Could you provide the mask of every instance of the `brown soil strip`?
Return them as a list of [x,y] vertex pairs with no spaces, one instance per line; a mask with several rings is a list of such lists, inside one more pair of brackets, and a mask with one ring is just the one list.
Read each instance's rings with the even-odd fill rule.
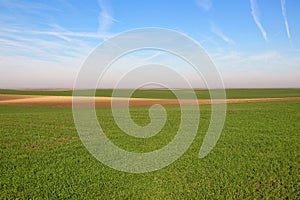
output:
[[[0,104],[7,105],[37,106],[63,107],[72,107],[72,96],[50,96],[28,95],[12,95],[0,94]],[[112,106],[116,107],[133,106],[150,106],[155,104],[166,105],[178,105],[179,101],[175,99],[157,99],[135,98],[130,98],[128,103],[128,98],[121,98],[99,97],[92,98],[86,97],[78,97],[80,101],[80,106],[86,107],[88,102],[95,102],[95,107],[100,108],[110,107]],[[241,99],[237,99],[215,100],[211,101],[210,99],[196,100],[197,101],[189,100],[181,100],[180,103],[183,104],[201,104],[222,103],[226,102],[227,103],[255,102],[277,101],[300,100],[300,97],[294,97],[292,98],[261,98]]]
[[20,95],[4,94],[0,94],[0,102],[3,101],[11,100],[22,99],[34,98],[38,98],[41,96],[33,95]]

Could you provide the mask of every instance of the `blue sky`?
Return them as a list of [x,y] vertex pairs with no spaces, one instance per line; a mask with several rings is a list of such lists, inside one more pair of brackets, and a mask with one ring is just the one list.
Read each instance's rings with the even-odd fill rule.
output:
[[143,1],[105,0],[90,0],[86,1],[78,0],[25,1],[13,0],[0,0],[0,88],[71,88],[81,65],[92,50],[104,40],[120,32],[136,28],[149,27],[158,27],[171,29],[182,32],[199,42],[210,56],[220,72],[226,87],[300,87],[300,1],[296,0],[180,0],[147,0]]

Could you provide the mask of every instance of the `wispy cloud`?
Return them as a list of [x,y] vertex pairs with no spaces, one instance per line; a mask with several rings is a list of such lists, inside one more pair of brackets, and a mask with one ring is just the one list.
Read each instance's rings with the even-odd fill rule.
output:
[[62,30],[50,30],[46,31],[36,30],[29,30],[13,29],[5,28],[1,30],[3,31],[13,33],[19,33],[35,35],[40,35],[38,36],[45,35],[54,36],[61,39],[68,41],[71,41],[71,39],[67,37],[91,38],[97,38],[99,39],[104,38],[109,36],[111,34],[103,33],[85,32],[74,32],[66,30],[60,31]]
[[150,62],[154,60],[156,60],[154,59],[162,55],[162,54],[166,54],[165,53],[164,51],[157,51],[153,53],[147,57],[142,59],[137,58],[140,62],[144,62],[145,63]]
[[196,0],[197,5],[207,11],[209,11],[211,9],[212,5],[212,1],[210,0]]
[[270,51],[251,53],[247,52],[235,51],[232,52],[228,51],[218,55],[212,57],[218,68],[223,79],[224,83],[226,87],[300,87],[300,79],[298,78],[300,73],[299,67],[300,59],[298,55],[291,56],[287,54],[277,51]]
[[[107,32],[114,21],[111,16],[111,10],[106,2],[102,0],[99,0],[100,10],[99,24],[95,24],[96,27],[100,27],[98,31],[72,31],[55,23],[55,21],[47,15],[42,12],[37,11],[33,18],[32,13],[26,13],[30,6],[30,8],[36,8],[34,11],[38,8],[48,9],[50,13],[59,13],[61,11],[47,5],[32,2],[30,5],[20,3],[13,1],[4,1],[5,10],[18,9],[18,15],[14,15],[10,12],[3,12],[2,16],[6,16],[5,20],[0,22],[0,52],[3,55],[15,55],[42,60],[60,60],[61,63],[74,58],[79,63],[77,58],[83,59],[95,46],[100,41],[112,35],[113,34]],[[74,61],[70,64],[73,65]]]
[[[102,40],[111,36],[110,28],[116,20],[112,17],[112,11],[108,1],[102,0],[98,1],[99,8],[98,23],[94,24],[94,29],[87,29],[87,31],[78,31],[72,27],[67,27],[61,24],[55,22],[60,22],[58,16],[62,13],[63,9],[68,9],[73,12],[80,12],[80,8],[69,5],[58,9],[47,4],[32,2],[29,4],[11,0],[12,1],[6,1],[4,11],[1,15],[0,28],[0,87],[10,88],[29,87],[71,87],[77,71],[86,57],[97,44]],[[14,75],[16,71],[20,71],[19,76]],[[17,10],[16,14],[8,11]],[[41,11],[47,10],[46,13]]]
[[212,21],[211,23],[211,31],[227,43],[231,45],[235,44],[235,42],[223,33],[221,29],[216,26]]
[[208,44],[216,46],[220,46],[219,45],[213,38],[213,37],[202,34],[201,35],[202,40],[199,42],[202,44],[208,43]]
[[265,41],[269,41],[268,40],[267,34],[260,21],[259,16],[258,6],[256,0],[250,0],[251,9],[251,13],[256,24],[261,32],[263,37]]
[[101,10],[98,19],[99,21],[98,34],[103,35],[105,35],[110,28],[114,22],[118,22],[117,20],[113,18],[111,9],[109,3],[105,0],[98,0],[98,3]]
[[286,2],[285,0],[281,0],[281,5],[282,13],[284,20],[285,25],[288,38],[291,39],[289,28],[289,26],[286,15]]
[[89,41],[86,36],[76,37],[77,33],[75,32],[46,31],[40,31],[13,29],[2,29],[0,33],[0,52],[7,55],[10,53],[13,55],[22,55],[26,57],[32,57],[44,59],[59,56],[66,54],[68,55],[72,54],[81,57],[91,51],[95,42],[93,38]]
[[284,57],[283,56],[280,52],[276,51],[269,51],[252,54],[250,54],[246,52],[234,51],[230,52],[225,52],[214,57],[217,60],[221,63],[228,62],[232,64],[234,62],[239,64],[246,63],[250,65],[256,62],[259,63],[266,63],[266,62],[270,63],[271,61],[274,62],[280,62],[284,61]]
[[282,59],[282,55],[279,52],[275,51],[268,51],[266,52],[260,53],[258,54],[250,55],[241,60],[241,62],[245,62],[250,63],[259,61],[260,62],[270,62],[270,60],[275,61],[275,60],[277,61]]

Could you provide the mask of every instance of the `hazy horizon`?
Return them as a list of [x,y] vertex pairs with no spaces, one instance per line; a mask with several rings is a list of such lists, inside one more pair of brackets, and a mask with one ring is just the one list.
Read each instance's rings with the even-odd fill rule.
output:
[[[32,90],[43,91],[43,90],[48,91],[46,90],[53,91],[66,91],[73,90],[73,88],[0,88],[0,90],[24,90],[24,91],[28,90],[28,91]],[[230,87],[224,88],[227,89],[300,89],[300,87]],[[148,87],[150,88],[140,88],[137,90],[168,90],[168,88],[162,88]],[[177,90],[185,89],[190,90],[188,89],[199,90],[208,90],[208,88],[169,88],[170,89],[179,89]],[[116,88],[114,88],[96,88],[96,90],[112,90]],[[118,88],[116,89],[125,90],[130,90],[135,88]],[[220,89],[224,89],[222,88],[211,88],[216,90]],[[86,90],[93,90],[90,88],[86,88]],[[83,90],[85,90],[84,88]]]

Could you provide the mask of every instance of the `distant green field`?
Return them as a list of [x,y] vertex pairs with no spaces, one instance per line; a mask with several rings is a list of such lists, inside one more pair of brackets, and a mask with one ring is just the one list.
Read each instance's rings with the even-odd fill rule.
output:
[[[260,98],[289,97],[300,97],[300,88],[296,88],[294,89],[226,89],[227,98]],[[155,90],[139,90],[135,91],[132,97],[139,98],[154,98],[169,99],[173,99],[177,97],[169,90]],[[69,90],[67,91],[35,91],[13,90],[0,90],[0,94],[21,94],[26,95],[43,95],[66,96],[71,96],[73,92]],[[200,99],[210,99],[209,90],[195,90],[196,95]],[[112,91],[114,90],[108,89],[105,89],[96,91],[96,96],[103,97],[108,97],[112,96]],[[125,96],[127,90],[121,90],[120,97]],[[186,90],[186,91],[181,90],[188,95],[191,91]],[[121,93],[125,93],[124,95]]]
[[[210,115],[210,105],[200,105],[201,111],[201,119],[200,126],[197,136],[189,149],[182,157],[172,164],[158,171],[142,174],[132,174],[113,170],[97,161],[85,148],[81,142],[74,127],[71,109],[65,108],[6,106],[0,106],[0,130],[1,160],[0,199],[299,199],[300,195],[300,106],[300,101],[281,102],[241,103],[228,105],[227,117],[225,126],[220,139],[211,153],[203,159],[198,159],[198,152],[209,123]],[[165,127],[157,136],[147,139],[132,138],[122,133],[113,122],[110,109],[97,109],[97,115],[108,136],[114,143],[123,148],[132,151],[143,152],[161,148],[171,140],[177,130],[180,114],[178,106],[167,106],[169,117]],[[147,107],[134,107],[130,109],[134,120],[139,124],[145,124],[149,122]],[[240,97],[261,97],[265,94],[259,90],[251,90],[243,96],[239,90],[229,90],[232,99],[236,94]],[[286,96],[299,94],[299,90],[283,90]],[[267,90],[269,95],[276,95],[277,91]]]

